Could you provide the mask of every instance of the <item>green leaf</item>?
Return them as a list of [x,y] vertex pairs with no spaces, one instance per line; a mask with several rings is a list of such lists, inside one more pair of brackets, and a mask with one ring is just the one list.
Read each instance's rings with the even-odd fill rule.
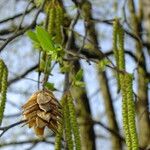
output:
[[55,52],[53,52],[51,58],[52,56],[52,60],[57,60],[58,56],[59,55]]
[[74,84],[75,86],[80,87],[85,87],[85,83],[81,81],[75,81]]
[[45,31],[42,27],[37,26],[36,28],[36,32],[38,40],[39,41],[41,46],[43,49],[44,50],[48,52],[50,51],[54,51],[55,50],[54,43],[52,40],[52,39],[48,33],[49,32]]
[[75,77],[76,80],[80,81],[82,79],[83,75],[83,69],[80,69],[77,73]]
[[64,65],[60,68],[61,72],[62,73],[66,73],[70,71],[70,65],[66,64]]
[[44,85],[44,87],[52,91],[56,91],[57,90],[54,86],[54,83],[46,82]]
[[102,71],[104,71],[106,67],[109,63],[110,62],[106,59],[101,60],[98,64],[98,68]]
[[33,47],[36,49],[41,50],[41,48],[40,43],[34,42],[33,43]]
[[27,34],[29,38],[33,41],[37,43],[39,43],[39,42],[37,38],[36,33],[30,30],[31,31],[27,31]]

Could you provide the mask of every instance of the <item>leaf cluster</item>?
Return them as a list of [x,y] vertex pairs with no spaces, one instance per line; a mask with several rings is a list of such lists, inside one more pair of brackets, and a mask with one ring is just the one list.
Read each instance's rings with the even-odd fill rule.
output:
[[64,52],[61,45],[55,43],[55,39],[53,39],[47,31],[43,28],[39,26],[37,26],[35,30],[36,31],[31,31],[31,30],[27,32],[28,37],[29,36],[33,43],[35,48],[36,48],[44,52],[52,58],[50,59],[58,62],[62,62],[62,59],[64,55]]

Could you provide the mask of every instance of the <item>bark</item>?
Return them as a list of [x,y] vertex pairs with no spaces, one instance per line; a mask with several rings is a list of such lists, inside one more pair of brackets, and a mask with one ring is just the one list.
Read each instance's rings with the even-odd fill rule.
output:
[[[136,56],[138,60],[138,64],[140,64],[137,69],[138,71],[138,84],[137,103],[137,109],[138,123],[139,137],[139,141],[140,147],[144,148],[145,149],[150,143],[150,122],[148,108],[148,90],[146,78],[146,69],[145,58],[143,52],[143,48],[141,42],[136,40],[135,44],[136,50]],[[133,33],[140,39],[142,40],[140,33],[142,33],[142,26],[141,28],[142,21],[140,17],[139,19],[135,12],[135,9],[133,0],[129,0],[128,3],[128,5],[130,13],[130,19],[132,26]]]
[[[78,120],[80,127],[81,145],[82,150],[96,150],[95,139],[94,127],[92,122],[91,121],[92,116],[89,102],[85,88],[71,86],[70,88],[71,92],[72,95],[75,100],[76,104],[76,108],[77,112]],[[81,68],[79,60],[70,61],[67,63],[69,63],[71,70],[70,68],[70,72],[66,73],[65,80],[65,85],[69,85],[65,87],[65,90],[69,90],[68,89],[70,83],[77,73]],[[76,49],[74,36],[73,33],[74,32],[70,31],[64,30],[64,43],[66,43],[67,41],[66,48],[67,50]],[[68,32],[70,32],[72,33],[72,37],[69,37],[71,39],[69,44],[68,34]],[[69,23],[71,23],[71,20],[68,16],[68,22],[66,26],[69,27]],[[72,58],[71,57],[68,53],[68,58]],[[83,79],[82,80],[83,82]]]
[[[108,84],[108,80],[105,71],[104,72],[98,69],[99,82],[101,89],[101,90],[103,97],[105,106],[106,114],[108,121],[108,127],[114,131],[118,133],[119,131],[118,125],[116,119],[114,108],[112,103],[112,99],[110,94],[110,90]],[[82,5],[82,11],[84,15],[84,18],[86,22],[87,28],[87,38],[90,39],[91,42],[95,51],[99,51],[98,44],[98,40],[95,28],[95,26],[91,20],[92,16],[91,5],[91,3],[87,1],[85,1]],[[121,139],[116,136],[112,134],[111,135],[112,150],[121,150],[122,148],[122,144]]]
[[150,55],[150,1],[148,0],[139,0],[139,4],[141,9],[141,16],[143,19],[143,25],[146,32],[145,40],[146,44],[147,42],[148,44],[147,48],[149,53]]

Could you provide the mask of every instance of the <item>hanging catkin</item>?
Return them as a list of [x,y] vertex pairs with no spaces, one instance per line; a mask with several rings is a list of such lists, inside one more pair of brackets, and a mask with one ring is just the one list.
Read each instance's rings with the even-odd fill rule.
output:
[[61,102],[63,109],[63,117],[62,126],[60,128],[61,132],[58,132],[61,134],[57,134],[55,142],[55,150],[60,150],[61,148],[61,141],[63,133],[64,130],[64,138],[66,143],[65,146],[69,150],[81,150],[81,146],[79,130],[79,126],[77,122],[77,118],[74,104],[73,103],[73,99],[70,93],[71,92],[66,92],[63,97]]
[[70,93],[68,95],[68,103],[70,116],[70,120],[72,127],[74,137],[75,143],[75,150],[81,150],[80,133],[79,135],[79,126],[77,122],[76,111],[75,112],[75,107],[73,103],[73,99]]
[[53,3],[51,3],[49,8],[48,17],[48,29],[47,29],[49,34],[52,36],[54,36],[55,30],[55,19],[56,11],[55,4]]
[[67,146],[69,150],[73,150],[73,141],[72,130],[71,126],[70,117],[71,117],[69,111],[67,95],[66,96],[65,101],[65,105],[63,106],[64,112],[64,121],[65,133],[65,137],[67,144]]
[[47,20],[48,18],[48,22],[47,29],[49,33],[54,39],[57,44],[61,44],[62,42],[62,34],[61,30],[63,29],[61,29],[63,24],[63,20],[64,12],[62,7],[58,0],[52,0],[54,1],[50,1],[49,4],[49,10],[48,8],[46,12],[48,16]]
[[58,129],[58,133],[56,134],[55,141],[55,150],[61,150],[62,143],[61,143],[63,135],[63,124],[59,125]]
[[132,82],[133,78],[131,74],[126,74],[125,77],[125,81],[127,86],[126,88],[127,100],[128,114],[128,118],[129,130],[132,143],[132,150],[138,150],[138,141],[136,129],[135,116],[135,108],[133,96]]
[[[63,114],[62,118],[62,122],[59,126],[58,129],[58,133],[56,134],[55,141],[55,150],[61,150],[62,144],[63,135],[64,121],[64,107],[62,109],[62,114]],[[61,106],[64,106],[65,105],[65,97],[67,96],[64,96],[61,101]]]
[[56,26],[56,42],[60,44],[61,44],[62,40],[62,34],[61,30],[63,22],[63,10],[60,4],[58,2],[56,9],[56,18],[55,22]]
[[125,75],[122,75],[123,80],[122,81],[121,91],[122,93],[122,114],[123,122],[123,126],[125,137],[125,139],[128,149],[131,149],[132,145],[131,137],[129,127],[128,111],[127,94],[127,90],[126,92],[127,85],[125,81],[124,83],[125,79]]
[[0,84],[1,86],[1,91],[0,95],[1,93],[0,98],[0,125],[1,125],[3,117],[5,107],[6,101],[6,96],[8,83],[7,82],[8,75],[8,71],[6,66],[2,60],[0,60],[0,69],[3,69],[1,70],[0,71],[2,76]]
[[1,86],[3,73],[3,69],[4,65],[2,60],[0,58],[0,93],[1,91]]
[[[113,51],[116,63],[117,68],[119,69],[119,55],[118,52],[119,54],[118,49],[118,33],[119,23],[118,19],[114,19],[116,20],[113,22]],[[118,88],[118,92],[120,89],[120,81],[119,74],[117,71],[116,75]]]
[[116,62],[117,70],[118,68],[117,75],[117,80],[119,89],[121,89],[122,97],[122,108],[123,126],[125,135],[125,139],[127,146],[128,150],[138,150],[138,142],[136,130],[135,119],[135,111],[133,95],[132,83],[133,77],[132,79],[132,75],[128,74],[125,70],[125,61],[124,42],[124,32],[122,26],[120,25],[118,20],[117,19],[114,21],[113,28],[113,49]]
[[124,32],[122,27],[120,24],[118,31],[118,50],[119,64],[119,69],[123,69],[121,70],[125,69],[125,62],[124,47]]

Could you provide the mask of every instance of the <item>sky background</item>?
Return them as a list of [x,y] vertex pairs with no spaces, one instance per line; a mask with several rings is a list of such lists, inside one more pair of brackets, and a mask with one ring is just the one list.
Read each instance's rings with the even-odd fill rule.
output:
[[[9,73],[9,80],[24,72],[28,68],[38,63],[38,51],[33,49],[32,44],[29,38],[25,35],[20,38],[18,38],[11,42],[3,51],[0,55],[0,57],[4,60],[8,67]],[[34,92],[37,91],[37,80],[38,74],[35,70],[24,78],[13,84],[8,88],[7,100],[5,112],[6,118],[3,122],[3,126],[9,125],[18,121],[23,117],[19,115],[18,117],[8,118],[9,115],[21,113],[21,107]],[[98,121],[100,121],[106,125],[107,125],[107,119],[105,113],[104,104],[104,100],[100,92],[99,93],[100,87],[97,81],[98,76],[95,68],[95,64],[91,63],[91,66],[86,62],[82,60],[81,62],[84,70],[84,78],[86,82],[86,87],[91,106],[93,118]],[[99,0],[92,0],[93,8],[94,18],[103,19],[114,19],[115,15],[122,16],[122,10],[123,0],[120,0],[119,6],[119,10],[116,14],[113,7],[114,0],[109,0],[108,4],[105,0],[102,0],[99,4]],[[7,0],[7,4],[5,0],[0,0],[0,20],[6,18],[23,11],[27,4],[26,0],[21,0],[17,2],[17,6],[14,2],[16,0]],[[11,129],[1,137],[0,141],[10,142],[14,140],[19,141],[35,137],[32,129],[30,129],[26,126],[22,127],[21,126],[17,126]],[[104,24],[97,24],[96,27],[99,37],[99,44],[103,52],[111,50],[112,46],[112,27],[108,25]],[[120,95],[117,94],[116,83],[112,70],[107,69],[107,73],[109,82],[111,89],[111,94],[114,101],[114,105],[118,123],[119,123],[121,129],[122,129],[121,122],[122,118],[121,113],[121,102]],[[63,87],[63,82],[64,76],[60,72],[57,64],[52,71],[53,76],[50,76],[49,81],[55,84],[55,87],[60,91],[54,92],[55,96],[59,99],[61,98]],[[96,125],[95,128],[96,135],[100,137],[105,136],[105,138],[97,138],[97,147],[103,149],[109,150],[111,145],[109,142],[109,135],[106,130]],[[73,5],[70,1],[65,0],[65,5],[67,9],[71,16],[74,16],[76,11]],[[126,59],[128,62],[127,68],[128,72],[133,73],[133,69],[137,66],[127,55]],[[21,145],[23,146],[9,147],[1,148],[1,150],[24,150],[30,147],[30,145]],[[76,31],[84,36],[83,22],[81,19],[77,24],[75,28]],[[127,41],[125,45],[126,49],[134,50],[134,44],[131,39],[126,37],[125,40]],[[29,25],[34,17],[35,13],[33,13],[25,18],[24,25]],[[7,24],[7,26],[2,24],[0,26],[0,30],[6,28],[10,26],[19,24],[19,22],[15,20]],[[44,150],[54,150],[53,145],[47,144],[44,143]],[[41,150],[43,147],[43,143],[37,145],[34,149],[37,150]],[[39,22],[44,19],[44,14],[41,14],[38,19],[38,23]],[[52,134],[49,130],[46,133],[47,135]],[[136,93],[136,86],[134,83],[134,90]],[[53,138],[49,138],[50,141],[53,141]],[[150,63],[150,61],[146,63]]]

